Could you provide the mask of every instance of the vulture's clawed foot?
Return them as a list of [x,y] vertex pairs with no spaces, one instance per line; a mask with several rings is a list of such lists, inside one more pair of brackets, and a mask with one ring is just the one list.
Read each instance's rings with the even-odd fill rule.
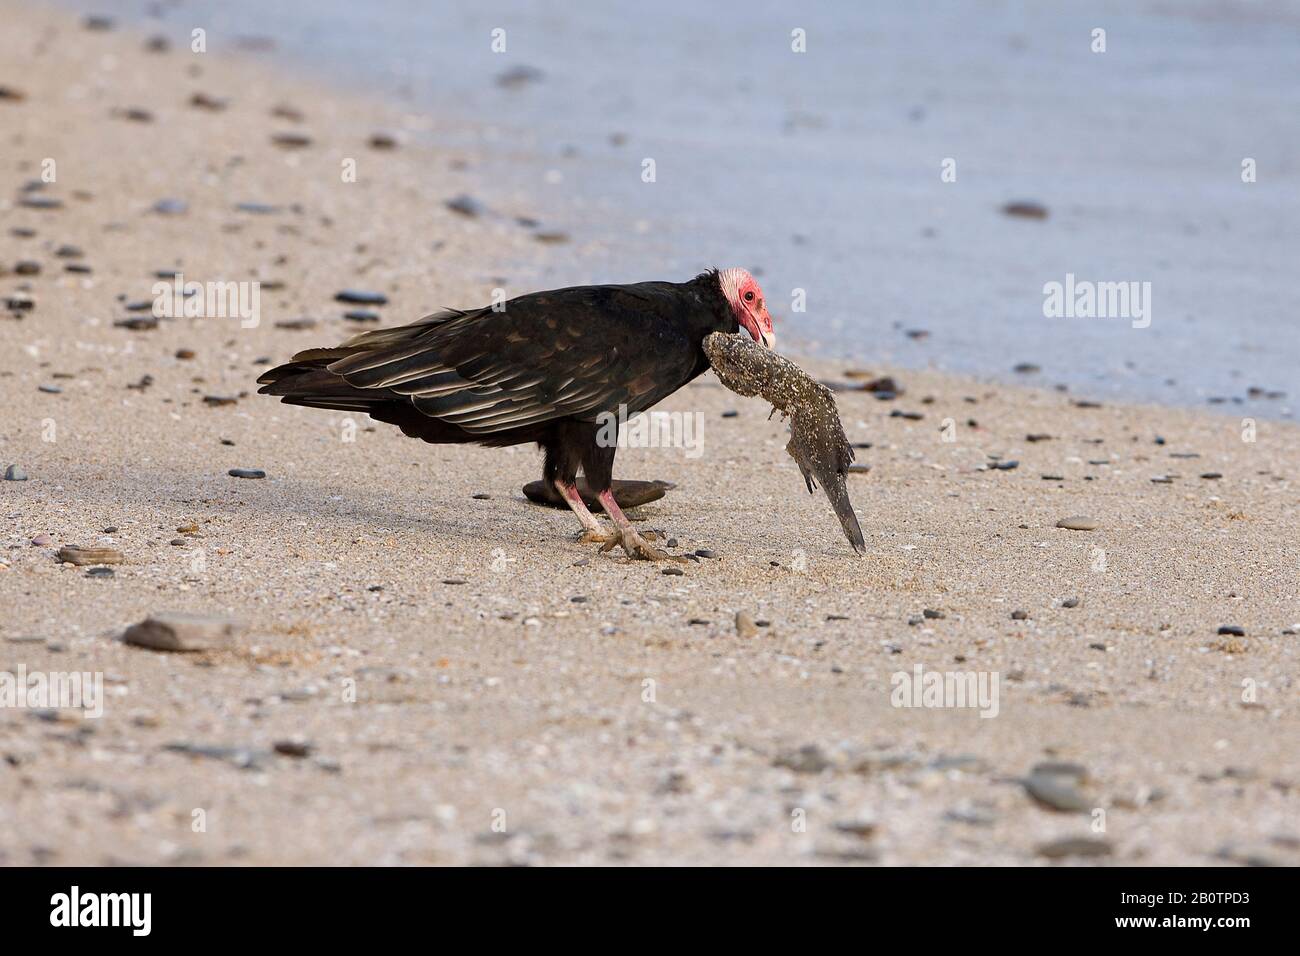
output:
[[684,558],[664,552],[651,544],[634,529],[626,528],[614,532],[611,536],[611,540],[607,541],[600,550],[602,554],[609,551],[620,544],[630,558],[642,560],[685,562]]

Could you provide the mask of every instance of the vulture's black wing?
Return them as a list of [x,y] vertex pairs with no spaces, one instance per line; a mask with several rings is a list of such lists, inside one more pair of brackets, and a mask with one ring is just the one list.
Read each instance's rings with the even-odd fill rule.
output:
[[594,421],[601,411],[616,412],[622,404],[630,416],[653,405],[700,372],[701,349],[674,319],[682,307],[678,285],[652,282],[623,286],[586,286],[525,295],[493,308],[439,313],[408,326],[361,333],[337,348],[310,350],[260,377],[264,392],[304,404],[365,410],[368,402],[406,401],[422,414],[454,425],[474,435],[487,435],[569,416]]

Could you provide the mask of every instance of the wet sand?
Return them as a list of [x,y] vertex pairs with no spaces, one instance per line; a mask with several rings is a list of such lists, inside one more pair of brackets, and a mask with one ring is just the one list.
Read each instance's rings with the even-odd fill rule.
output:
[[[444,305],[480,305],[518,269],[584,270],[585,241],[539,242],[527,194],[499,194],[475,176],[474,153],[371,148],[371,134],[425,122],[366,99],[334,97],[237,56],[145,51],[140,33],[85,31],[78,18],[1,0],[0,85],[23,95],[0,100],[0,292],[34,307],[0,317],[0,467],[18,464],[29,480],[0,482],[6,528],[0,578],[0,670],[103,672],[107,695],[101,719],[0,708],[0,863],[674,863],[1207,864],[1297,861],[1300,720],[1296,712],[1300,427],[1260,420],[1250,442],[1241,418],[1147,406],[1080,407],[1070,395],[887,368],[905,391],[890,402],[858,390],[836,394],[847,433],[870,472],[850,479],[869,554],[855,558],[824,498],[808,495],[767,407],[701,378],[662,407],[704,417],[702,455],[653,447],[619,452],[616,477],[672,480],[678,487],[636,515],[687,551],[715,551],[677,575],[575,542],[572,516],[526,503],[519,489],[541,474],[537,451],[428,447],[360,418],[284,406],[254,393],[257,374],[301,348],[334,343],[360,328],[333,297],[347,287],[385,293],[382,323],[401,324]],[[115,325],[172,268],[195,280],[261,280],[261,320],[179,318],[139,332]],[[237,618],[245,627],[227,649],[174,655],[117,641],[124,627],[166,609]],[[967,708],[893,707],[894,675],[917,667],[997,678],[997,716]],[[55,559],[60,544],[114,547],[126,560],[100,578]],[[1054,779],[1036,800],[1023,781],[1045,761],[1082,766]],[[444,205],[465,192],[491,211],[469,218]],[[823,379],[853,381],[837,363],[805,361]],[[1093,517],[1094,531],[1056,528],[1061,517]],[[57,182],[24,192],[54,158]],[[195,92],[227,101],[219,111],[189,105]],[[264,480],[230,477],[232,468],[265,469]],[[282,133],[306,134],[306,146],[275,145]],[[20,205],[31,196],[61,200],[57,209]],[[307,316],[310,330],[277,326]],[[355,158],[357,182],[339,174]]]

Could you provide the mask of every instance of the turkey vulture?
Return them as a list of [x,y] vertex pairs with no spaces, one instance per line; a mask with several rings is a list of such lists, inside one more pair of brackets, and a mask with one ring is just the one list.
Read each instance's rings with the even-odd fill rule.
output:
[[[748,271],[734,268],[706,272],[689,281],[586,286],[531,293],[491,306],[468,311],[445,310],[406,326],[360,333],[336,348],[309,349],[259,377],[260,393],[281,396],[285,403],[365,413],[429,443],[476,443],[494,448],[536,441],[544,452],[543,479],[552,483],[581,521],[584,540],[605,542],[604,551],[620,544],[630,557],[661,560],[670,558],[637,533],[614,499],[610,482],[617,444],[600,425],[640,414],[711,367],[701,343],[713,332],[736,333],[742,328],[767,349],[774,347],[774,330],[760,287]],[[574,486],[579,466],[614,524],[613,534],[606,534]]]

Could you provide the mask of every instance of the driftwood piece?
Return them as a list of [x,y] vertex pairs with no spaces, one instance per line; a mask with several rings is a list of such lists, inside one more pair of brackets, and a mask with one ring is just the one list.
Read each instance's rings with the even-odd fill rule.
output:
[[714,332],[704,340],[704,350],[723,385],[742,396],[760,396],[789,418],[791,434],[786,450],[797,463],[811,494],[820,483],[855,551],[865,553],[865,542],[846,489],[846,474],[855,457],[841,424],[834,399],[829,389],[817,382],[791,361],[757,344],[743,335],[730,335]]

